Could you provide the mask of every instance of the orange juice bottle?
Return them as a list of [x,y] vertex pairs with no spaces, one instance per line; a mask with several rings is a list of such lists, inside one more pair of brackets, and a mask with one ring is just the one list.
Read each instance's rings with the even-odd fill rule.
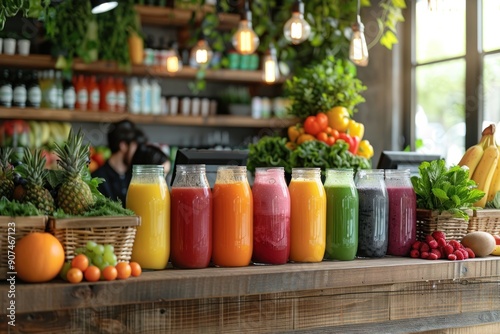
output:
[[326,194],[321,179],[321,168],[292,168],[292,178],[289,185],[289,189],[291,202],[291,211],[290,232],[291,236],[290,255],[290,260],[296,262],[321,262],[324,256],[326,245]]
[[167,265],[170,253],[170,193],[163,174],[164,170],[162,166],[150,165],[134,165],[132,178],[128,190],[126,200],[126,207],[134,212],[141,217],[141,224],[137,229],[134,243],[132,251],[131,261],[137,262],[145,269],[164,269]]
[[213,190],[213,238],[212,259],[215,266],[234,267],[245,266],[249,265],[251,259],[253,247],[253,199],[251,189],[247,177],[247,171],[245,166],[218,166],[217,175]]

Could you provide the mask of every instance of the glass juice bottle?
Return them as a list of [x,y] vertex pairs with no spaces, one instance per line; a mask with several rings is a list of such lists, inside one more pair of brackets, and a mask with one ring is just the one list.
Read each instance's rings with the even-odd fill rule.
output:
[[409,170],[385,170],[385,179],[389,200],[389,237],[387,254],[397,256],[408,256],[411,249],[411,246],[416,239],[416,195],[411,183]]
[[164,170],[162,165],[134,165],[132,177],[128,190],[126,200],[126,207],[134,212],[141,217],[141,224],[137,229],[134,243],[132,251],[131,261],[137,262],[145,269],[164,269],[167,265],[170,253],[170,193],[164,177]]
[[288,261],[290,250],[290,194],[285,180],[283,167],[275,168],[256,168],[254,182],[252,190],[254,207],[253,210],[253,249],[252,262],[262,264],[283,264]]
[[213,189],[213,247],[212,258],[213,262],[216,266],[229,267],[249,266],[251,260],[253,244],[253,200],[251,188],[248,182],[246,166],[218,166],[216,180]]
[[292,178],[289,185],[289,189],[291,202],[290,229],[291,235],[290,256],[290,260],[296,262],[322,262],[325,253],[326,231],[326,194],[321,179],[321,168],[292,168]]
[[327,198],[326,239],[326,258],[340,260],[353,260],[356,255],[358,244],[358,221],[359,203],[357,190],[353,179],[354,175],[353,169],[327,169],[324,186]]
[[191,165],[176,165],[176,175],[171,188],[171,262],[174,267],[183,268],[204,268],[208,266],[212,255],[212,193],[206,175],[204,164],[195,164]]
[[358,247],[357,256],[362,257],[382,257],[386,255],[388,243],[388,226],[389,204],[387,191],[384,179],[384,171],[381,169],[371,169],[369,170],[359,170],[356,174],[355,181],[358,192],[359,202],[359,220]]

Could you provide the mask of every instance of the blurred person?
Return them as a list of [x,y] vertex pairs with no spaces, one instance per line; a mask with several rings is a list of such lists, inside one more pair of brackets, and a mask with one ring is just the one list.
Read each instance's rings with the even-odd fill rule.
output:
[[169,155],[164,152],[159,146],[153,144],[147,143],[139,145],[132,159],[131,166],[136,165],[162,165],[164,169],[164,175],[166,175],[170,172],[171,164]]
[[96,177],[103,178],[105,181],[99,184],[98,189],[103,195],[113,200],[120,200],[123,206],[125,206],[126,195],[131,179],[131,174],[129,170],[131,166],[132,159],[138,147],[147,141],[145,134],[131,122],[126,120],[110,124],[107,135],[108,146],[111,152],[111,156],[105,163],[105,164],[92,173],[92,177]]

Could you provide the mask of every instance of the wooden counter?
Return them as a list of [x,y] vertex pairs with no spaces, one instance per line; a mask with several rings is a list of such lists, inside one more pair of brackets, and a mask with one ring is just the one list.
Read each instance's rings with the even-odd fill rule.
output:
[[[345,262],[334,261],[311,264],[289,264],[278,266],[252,266],[241,268],[211,268],[195,270],[171,269],[153,272],[145,272],[139,277],[123,281],[71,284],[60,281],[43,284],[26,284],[19,282],[15,284],[16,327],[8,326],[6,317],[2,316],[0,323],[0,332],[23,333],[33,332],[84,333],[247,333],[279,332],[328,333],[405,333],[426,331],[438,333],[466,333],[474,329],[474,333],[500,333],[500,257],[456,261],[440,260],[436,261],[388,257],[381,259],[363,259]],[[5,281],[0,286],[2,314],[7,310],[9,285]]]

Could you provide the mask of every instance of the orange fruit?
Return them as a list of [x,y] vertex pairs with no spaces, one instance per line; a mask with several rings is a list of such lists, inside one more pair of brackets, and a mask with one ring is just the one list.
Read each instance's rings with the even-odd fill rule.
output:
[[115,266],[118,274],[117,278],[120,279],[126,279],[130,277],[131,275],[131,266],[126,262],[120,262]]
[[138,262],[130,262],[131,272],[131,276],[136,277],[141,275],[142,271],[142,269]]
[[83,278],[83,274],[81,270],[77,268],[70,268],[66,275],[66,279],[71,283],[77,283],[81,282]]
[[72,259],[71,263],[71,267],[73,268],[77,268],[81,270],[83,273],[87,269],[89,265],[89,261],[87,256],[83,254],[79,254]]
[[92,265],[93,266],[90,266],[85,270],[84,275],[85,279],[90,282],[96,282],[100,279],[101,275],[101,273],[100,269],[96,266]]
[[15,267],[18,277],[24,281],[36,283],[50,281],[58,275],[64,265],[65,255],[63,247],[57,238],[49,233],[39,232],[34,232],[23,237],[16,242],[15,252],[16,256]]
[[110,281],[115,280],[117,277],[117,273],[118,275],[116,268],[113,266],[106,266],[102,271],[102,275],[105,280]]

